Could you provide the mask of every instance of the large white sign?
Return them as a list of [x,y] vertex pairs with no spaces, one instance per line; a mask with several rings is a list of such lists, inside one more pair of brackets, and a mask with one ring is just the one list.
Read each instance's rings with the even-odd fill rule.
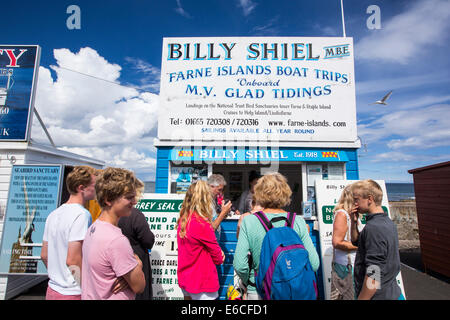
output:
[[158,123],[158,138],[162,140],[211,140],[316,141],[340,141],[353,142],[357,139],[353,42],[353,38],[327,37],[320,38],[266,37],[224,37],[220,38],[164,38],[163,43],[159,116]]
[[[321,251],[322,271],[325,293],[325,299],[330,300],[331,276],[331,266],[333,254],[332,238],[333,228],[333,210],[339,199],[344,188],[348,185],[356,181],[357,180],[316,180],[315,182],[317,205],[317,212],[319,224],[320,243]],[[382,189],[383,193],[382,206],[384,211],[390,216],[389,204],[384,180],[376,180]],[[396,278],[404,296],[406,297],[402,279],[400,272]],[[361,229],[365,226],[365,217],[363,215]]]

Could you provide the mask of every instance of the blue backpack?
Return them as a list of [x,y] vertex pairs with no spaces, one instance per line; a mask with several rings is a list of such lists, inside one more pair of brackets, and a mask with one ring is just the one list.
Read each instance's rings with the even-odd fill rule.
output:
[[267,232],[263,240],[260,257],[259,268],[255,275],[255,283],[258,294],[265,300],[317,300],[317,292],[316,277],[309,261],[308,253],[304,246],[299,236],[293,229],[296,213],[287,213],[287,219],[283,217],[271,219],[273,221],[281,219],[286,220],[285,227],[274,228],[271,222],[263,212],[258,212],[254,214],[260,221]]

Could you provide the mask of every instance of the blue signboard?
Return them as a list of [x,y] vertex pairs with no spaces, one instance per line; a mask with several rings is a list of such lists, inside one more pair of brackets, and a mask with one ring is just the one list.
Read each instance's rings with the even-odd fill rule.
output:
[[58,207],[62,177],[62,167],[58,165],[14,165],[12,171],[2,237],[0,257],[0,274],[48,274],[45,266],[40,259],[40,254],[46,219],[51,212]]
[[333,149],[283,149],[267,148],[243,149],[238,148],[227,149],[219,148],[174,148],[171,153],[170,160],[187,163],[206,161],[221,161],[246,162],[289,161],[313,161],[336,162],[348,162],[348,158],[346,152]]
[[31,127],[31,121],[33,109],[34,95],[39,65],[40,55],[40,47],[35,45],[31,46],[23,45],[25,46],[0,45],[0,141],[27,141],[29,138],[29,131]]

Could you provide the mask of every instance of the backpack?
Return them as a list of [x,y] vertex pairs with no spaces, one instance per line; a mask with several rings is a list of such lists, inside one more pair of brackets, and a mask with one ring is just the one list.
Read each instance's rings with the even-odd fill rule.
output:
[[287,218],[281,217],[272,219],[272,221],[286,220],[285,227],[274,228],[271,222],[263,212],[258,212],[254,214],[260,221],[267,232],[263,240],[261,250],[259,268],[255,275],[255,283],[258,294],[265,300],[316,300],[318,295],[316,281],[316,277],[309,261],[308,252],[304,247],[300,237],[293,229],[296,213],[288,213]]

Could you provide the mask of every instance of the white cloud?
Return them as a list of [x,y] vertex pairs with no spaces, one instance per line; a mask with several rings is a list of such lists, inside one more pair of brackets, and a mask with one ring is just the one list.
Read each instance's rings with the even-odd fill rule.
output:
[[387,146],[392,149],[408,148],[425,149],[450,145],[450,104],[437,104],[425,108],[393,112],[370,121],[367,124],[358,124],[358,132],[365,142],[369,144],[381,141],[386,141]]
[[421,96],[414,99],[411,99],[401,103],[398,105],[398,109],[413,109],[417,108],[445,102],[450,101],[450,95],[438,96],[424,95],[426,96]]
[[244,16],[246,16],[250,15],[257,5],[251,0],[239,0],[239,4],[238,5],[243,11]]
[[318,30],[320,32],[321,36],[327,37],[328,36],[334,36],[332,37],[340,36],[339,31],[334,28],[330,26],[323,25],[318,23],[316,23],[313,28],[316,30]]
[[159,92],[160,86],[160,78],[161,70],[158,68],[143,60],[138,58],[126,57],[125,59],[128,63],[132,65],[135,70],[144,75],[144,77],[140,80],[141,86],[140,84],[139,88],[145,90],[150,90],[153,92]]
[[388,92],[392,90],[421,87],[428,85],[433,85],[441,83],[448,76],[444,74],[433,73],[428,74],[408,76],[402,77],[385,77],[380,80],[374,80],[358,81],[355,86],[357,94],[360,95],[370,94],[378,92]]
[[276,36],[280,33],[279,26],[279,22],[280,16],[277,15],[268,21],[266,24],[257,26],[254,27],[251,32],[253,36]]
[[[156,95],[148,92],[141,92],[132,88],[121,86],[118,80],[122,69],[119,65],[111,63],[102,57],[93,48],[82,48],[79,52],[73,53],[66,49],[60,49],[54,50],[54,56],[58,65],[50,67],[56,72],[56,80],[52,78],[50,70],[44,67],[40,67],[35,105],[49,132],[56,145],[62,149],[106,161],[106,165],[115,166],[127,166],[129,169],[153,173],[155,160],[147,154],[153,153],[153,139],[152,134],[155,130],[157,123],[157,110],[160,98]],[[32,139],[41,142],[48,142],[38,122],[33,120]],[[147,170],[146,166],[152,166],[151,170]],[[66,69],[78,71],[73,72]]]
[[374,162],[388,161],[391,162],[399,162],[410,161],[414,159],[414,156],[412,155],[401,152],[393,151],[394,152],[389,152],[378,154],[376,154],[372,160]]
[[181,4],[181,0],[176,0],[177,4],[177,7],[175,9],[176,12],[182,16],[186,18],[192,18],[190,14],[188,12],[184,10]]
[[[356,58],[361,59],[376,60],[380,60],[388,62],[405,64],[409,62],[413,59],[419,59],[422,51],[430,46],[438,46],[447,42],[450,25],[450,1],[446,0],[424,0],[416,1],[407,11],[391,18],[386,22],[382,20],[382,29],[370,32],[370,34],[359,41],[355,47]],[[380,14],[383,16],[383,9]]]

